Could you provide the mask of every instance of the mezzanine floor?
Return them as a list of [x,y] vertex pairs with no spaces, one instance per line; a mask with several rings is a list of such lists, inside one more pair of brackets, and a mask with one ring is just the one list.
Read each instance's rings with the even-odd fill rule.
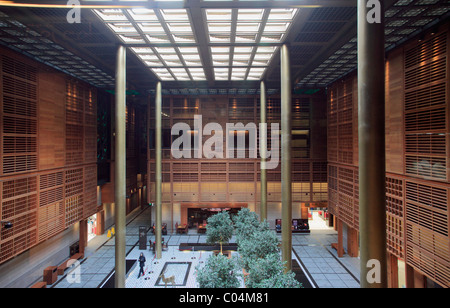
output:
[[[139,250],[138,240],[139,226],[150,226],[150,210],[146,209],[142,211],[138,209],[128,216],[127,223],[126,247],[127,271],[126,288],[164,288],[165,286],[158,277],[163,270],[167,270],[166,276],[175,275],[175,288],[196,288],[195,273],[195,267],[203,265],[211,252],[182,252],[178,250],[179,243],[202,243],[206,241],[206,236],[192,233],[185,235],[171,234],[163,235],[168,244],[168,250],[164,251],[161,260],[156,260],[152,250]],[[337,233],[324,225],[320,218],[314,216],[314,220],[310,221],[311,234],[293,234],[293,259],[296,259],[313,288],[359,288],[359,259],[346,256],[338,258],[335,250],[331,248],[331,243],[337,242]],[[58,277],[58,281],[49,287],[54,288],[99,288],[111,285],[110,279],[114,272],[115,243],[114,238],[109,238],[105,235],[98,236],[91,240],[85,253],[85,257],[74,271],[66,270],[66,274]],[[142,251],[146,258],[145,275],[138,279],[139,268],[134,262]],[[79,275],[79,280],[74,279],[76,271]],[[153,235],[149,232],[148,240],[152,239]],[[168,288],[173,287],[169,283]]]

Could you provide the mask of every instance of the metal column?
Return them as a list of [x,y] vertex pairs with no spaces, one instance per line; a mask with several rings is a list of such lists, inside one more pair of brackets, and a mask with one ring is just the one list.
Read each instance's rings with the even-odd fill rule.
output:
[[360,240],[361,288],[387,287],[386,238],[385,176],[385,69],[384,12],[383,1],[379,1],[379,21],[373,21],[373,14],[377,8],[368,7],[368,2],[364,0],[358,0],[358,85],[359,161],[359,214]]
[[[266,167],[267,139],[267,130],[260,129],[260,154],[261,158],[260,171],[260,194],[261,192],[260,201],[260,222],[267,220],[267,171]],[[265,124],[267,129],[266,96],[266,88],[263,80],[260,85],[260,123]]]
[[115,178],[114,182],[115,196],[115,283],[115,288],[125,288],[125,282],[126,234],[126,48],[120,45],[117,52],[116,75],[115,115]]
[[292,270],[292,232],[291,227],[292,221],[291,170],[291,89],[290,67],[289,50],[287,45],[283,45],[281,48],[281,173],[282,207],[282,261],[286,263],[286,271]]
[[155,231],[156,253],[156,258],[159,259],[162,257],[162,114],[162,87],[161,82],[158,82],[156,87],[155,108],[155,141],[156,148],[155,159],[156,163],[155,170],[155,191],[156,195],[155,199],[156,207],[156,218]]

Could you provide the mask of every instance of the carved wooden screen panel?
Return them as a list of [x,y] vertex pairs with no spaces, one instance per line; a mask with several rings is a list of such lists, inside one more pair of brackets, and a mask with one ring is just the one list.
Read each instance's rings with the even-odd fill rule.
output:
[[2,182],[1,216],[1,220],[8,221],[14,225],[12,229],[1,228],[0,233],[0,263],[11,258],[35,245],[37,241],[36,232],[37,206],[37,176],[28,177],[14,180],[9,180]]
[[83,218],[83,204],[84,200],[83,175],[84,168],[77,168],[75,169],[70,169],[65,172],[65,227],[69,226],[77,222]]
[[97,165],[89,165],[84,168],[84,199],[83,214],[83,218],[87,218],[87,217],[91,216],[97,212]]
[[43,241],[62,231],[64,227],[64,172],[62,171],[39,175],[39,198],[38,221],[38,238],[39,242]]
[[444,181],[448,179],[447,170],[446,133],[448,133],[447,122],[447,78],[447,33],[443,32],[405,51],[405,133],[406,173],[415,176]]
[[406,221],[407,243],[407,262],[425,273],[440,283],[448,287],[450,286],[450,245],[448,229],[449,216],[448,215],[448,206],[449,188],[445,186],[427,185],[411,180],[406,180]]
[[3,174],[12,174],[20,172],[32,171],[37,169],[37,79],[37,68],[10,57],[3,55],[1,59],[2,97],[2,125],[3,130],[2,137],[2,170]]
[[327,103],[328,112],[327,110],[328,115],[327,120],[328,118],[328,123],[327,128],[328,132],[327,137],[327,154],[329,162],[338,162],[338,114],[337,87],[333,84],[328,91],[328,105]]
[[338,83],[338,113],[337,117],[338,125],[338,162],[346,164],[353,164],[353,124],[354,126],[353,117],[353,77],[349,77]]
[[74,81],[67,81],[67,87],[66,92],[67,96],[66,105],[66,165],[71,165],[78,164],[84,161],[84,108],[85,90],[80,84]]
[[91,88],[87,88],[84,92],[84,150],[84,159],[86,163],[97,163],[97,93],[95,89]]
[[339,214],[338,201],[338,175],[337,166],[330,164],[328,166],[328,209],[330,213],[336,216],[340,215]]
[[354,169],[356,168],[339,166],[338,169],[338,203],[339,213],[338,217],[351,228],[359,229],[358,221],[355,217],[357,201],[355,203],[355,186],[356,188],[355,179],[355,174],[358,171]]
[[421,42],[406,48],[404,54],[405,86],[405,163],[406,174],[411,176],[405,179],[405,205],[406,261],[411,265],[444,286],[450,286],[450,239],[448,230],[449,216],[448,199],[449,195],[448,152],[449,148],[448,105],[448,31],[442,31],[428,37]]
[[405,244],[404,235],[405,237],[404,228],[405,230],[404,221],[404,183],[403,179],[391,175],[386,176],[386,221],[387,243],[387,250],[394,255],[400,258],[404,258],[405,252]]

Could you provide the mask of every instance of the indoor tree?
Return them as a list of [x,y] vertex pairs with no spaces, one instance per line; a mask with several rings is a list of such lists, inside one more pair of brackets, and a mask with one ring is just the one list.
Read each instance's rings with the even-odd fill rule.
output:
[[252,232],[247,235],[246,237],[241,239],[238,245],[238,251],[241,258],[241,264],[246,271],[250,270],[250,266],[256,259],[264,259],[267,255],[274,254],[279,254],[280,250],[279,245],[280,243],[274,231],[268,229],[267,224],[263,223],[262,222],[262,226],[260,226]]
[[233,219],[235,227],[236,233],[236,241],[238,244],[240,240],[247,238],[252,235],[252,233],[260,227],[260,224],[258,216],[256,213],[251,211],[247,208],[242,208],[238,213]]
[[246,286],[249,288],[298,288],[302,286],[295,278],[295,274],[291,271],[285,272],[285,267],[278,253],[271,253],[262,258],[254,259],[250,265],[247,278],[246,279]]
[[227,243],[231,239],[233,234],[234,228],[232,221],[228,212],[226,211],[222,211],[208,218],[207,223],[206,236],[207,234],[207,243],[220,243],[220,254],[222,254],[223,243]]
[[239,274],[239,268],[236,262],[233,258],[230,259],[225,256],[221,254],[219,255],[211,255],[207,260],[205,264],[202,268],[197,267],[197,276],[196,280],[200,288],[238,288],[241,284],[239,278],[241,274]]

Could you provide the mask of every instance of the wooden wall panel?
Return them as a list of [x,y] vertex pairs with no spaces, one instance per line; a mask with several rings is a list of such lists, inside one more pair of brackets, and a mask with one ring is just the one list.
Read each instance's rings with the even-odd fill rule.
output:
[[[449,176],[450,148],[450,84],[449,73],[450,39],[449,22],[433,33],[428,33],[419,41],[413,41],[387,54],[386,71],[386,180],[387,249],[390,254],[406,261],[407,266],[413,267],[415,271],[422,273],[442,286],[450,288],[450,238],[449,233],[450,215],[449,202],[450,180]],[[345,93],[345,78],[330,86],[328,97],[328,191],[330,212],[347,225],[358,227],[358,206],[354,205],[358,201],[357,173],[353,173],[354,185],[350,180],[350,166],[346,166],[346,147],[342,144],[340,115],[342,115],[344,101],[340,93]],[[357,170],[357,143],[355,138],[353,159]],[[356,118],[354,115],[353,128],[354,138],[356,137]],[[354,114],[357,114],[357,105],[353,104]]]
[[320,95],[321,96],[312,98],[311,113],[311,157],[321,160],[327,160],[327,121],[326,117],[327,111],[327,103],[326,96]]
[[[170,153],[170,149],[163,149],[163,183],[164,191],[163,198],[169,202],[244,202],[253,203],[256,209],[259,202],[260,158],[249,158],[249,151],[245,149],[245,159],[227,159],[224,151],[224,159],[172,159]],[[326,207],[327,200],[326,124],[326,97],[322,91],[314,95],[293,95],[292,103],[293,130],[297,130],[298,136],[306,135],[310,138],[297,138],[293,143],[292,176],[293,202]],[[203,126],[209,123],[219,123],[225,131],[226,123],[252,123],[259,124],[259,95],[239,96],[174,96],[163,96],[163,112],[168,116],[163,116],[163,129],[169,129],[178,122],[186,123],[193,128],[194,115],[202,115]],[[276,168],[267,172],[268,186],[268,202],[281,203],[281,164]],[[280,123],[281,117],[280,97],[275,95],[268,98],[267,107],[267,121],[270,127],[271,123]],[[149,137],[148,164],[148,202],[153,202],[154,198],[155,165],[154,154]],[[148,104],[149,130],[154,129],[154,103],[151,99]],[[204,134],[202,142],[212,137]],[[268,139],[268,148],[271,149],[272,140]],[[225,135],[223,138],[225,150],[227,139]]]
[[386,64],[386,171],[391,173],[404,174],[404,119],[404,90],[403,86],[404,80],[403,57],[403,49],[399,49],[389,54]]
[[65,164],[65,130],[60,128],[65,126],[66,81],[64,75],[56,73],[52,71],[41,71],[39,74],[39,116],[39,131],[40,135],[39,150],[39,169],[62,168]]
[[405,76],[404,82],[405,86],[405,162],[406,174],[419,178],[445,181],[449,180],[447,160],[448,156],[446,142],[446,136],[449,132],[447,114],[448,116],[448,99],[447,86],[449,78],[447,74],[448,56],[447,43],[448,32],[440,32],[428,38],[420,43],[405,47],[405,56],[404,60]]
[[6,49],[0,47],[0,147],[1,157],[0,188],[0,219],[14,223],[12,229],[0,229],[0,264],[46,240],[97,211],[96,202],[97,198],[96,135],[96,89]]
[[8,53],[1,56],[2,101],[2,138],[1,142],[2,146],[2,171],[4,175],[38,170],[38,150],[37,146],[38,130],[38,81],[37,66],[29,63],[28,61],[23,62],[15,58],[13,54]]

